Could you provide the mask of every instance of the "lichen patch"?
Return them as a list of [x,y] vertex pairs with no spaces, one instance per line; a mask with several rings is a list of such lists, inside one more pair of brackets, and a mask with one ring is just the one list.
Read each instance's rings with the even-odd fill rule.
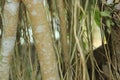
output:
[[107,4],[112,4],[113,2],[113,0],[107,0]]
[[10,38],[2,39],[2,55],[5,56],[9,56],[11,51],[14,49],[15,39],[17,38],[13,37],[8,37]]
[[8,2],[10,3],[6,3],[5,6],[5,10],[9,11],[11,13],[9,14],[15,15],[17,12],[19,5],[19,3],[17,2]]
[[40,25],[36,28],[35,32],[38,33],[44,32],[44,25]]
[[31,8],[31,4],[28,4],[27,7],[30,8]]
[[7,63],[9,61],[8,57],[3,57],[2,62]]
[[47,51],[43,48],[42,51],[45,52]]
[[19,0],[17,0],[7,0],[7,2],[15,2]]
[[33,0],[33,4],[36,4],[44,0]]
[[37,13],[36,11],[32,11],[31,14],[32,15],[34,16],[38,14]]

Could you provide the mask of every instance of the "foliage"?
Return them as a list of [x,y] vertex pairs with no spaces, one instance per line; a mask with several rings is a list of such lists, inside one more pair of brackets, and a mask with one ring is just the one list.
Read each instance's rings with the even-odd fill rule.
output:
[[[51,21],[50,25],[52,30],[51,30],[53,37],[54,51],[55,49],[57,59],[59,72],[61,80],[69,80],[69,76],[71,75],[71,80],[102,80],[106,74],[102,67],[107,65],[109,69],[108,73],[110,70],[111,72],[107,74],[113,74],[111,70],[111,60],[109,57],[110,50],[108,49],[108,45],[104,41],[108,41],[104,39],[107,38],[105,30],[110,34],[111,34],[111,29],[115,24],[113,21],[113,17],[112,15],[114,11],[113,9],[112,11],[113,5],[108,5],[107,4],[108,8],[103,9],[103,6],[99,6],[99,3],[100,4],[98,0],[62,0],[63,4],[58,7],[58,4],[56,0],[47,0],[48,5],[45,9],[47,13],[48,19],[49,17],[48,21],[52,20]],[[38,60],[34,44],[35,43],[33,38],[34,36],[35,35],[31,36],[32,31],[30,32],[32,26],[29,17],[28,11],[26,10],[26,6],[22,3],[20,3],[19,12],[19,20],[17,29],[17,33],[15,47],[15,51],[12,58],[11,65],[10,76],[11,80],[41,80],[40,65],[38,62]],[[92,37],[97,36],[98,36],[94,30],[94,29],[99,28],[100,32],[96,31],[101,35],[99,41],[102,41],[98,45],[103,47],[96,47],[95,48],[94,43],[98,41]],[[68,56],[63,56],[66,54],[63,54],[65,49],[68,49]],[[63,10],[64,17],[60,14],[60,10]],[[69,64],[66,63],[64,59],[68,58],[69,56],[68,62]],[[65,39],[64,40],[60,39],[64,37],[65,38],[66,38],[66,42],[65,41]],[[62,21],[66,24],[62,25],[61,25]],[[60,36],[56,40],[56,35]],[[66,65],[69,65],[69,67],[65,68]],[[61,19],[61,15],[64,19],[64,20]],[[67,43],[67,48],[64,43],[65,43]],[[62,9],[58,10],[60,6]],[[62,31],[66,29],[67,32]],[[117,20],[114,22],[119,23]],[[31,39],[33,39],[33,42],[31,42]],[[64,25],[64,29],[60,29],[63,28]],[[2,56],[0,56],[1,60]]]

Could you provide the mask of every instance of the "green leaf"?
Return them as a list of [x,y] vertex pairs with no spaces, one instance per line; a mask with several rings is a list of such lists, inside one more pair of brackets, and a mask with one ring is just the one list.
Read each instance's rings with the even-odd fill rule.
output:
[[106,17],[111,17],[110,14],[111,13],[107,11],[104,11],[100,12],[101,16]]
[[108,27],[107,32],[110,34],[111,33],[111,29],[109,28]]
[[101,25],[100,20],[101,16],[100,18],[100,11],[98,10],[95,11],[94,19],[97,25],[100,26]]
[[111,22],[111,25],[114,26],[114,22]]
[[111,29],[112,21],[109,19],[106,20],[107,32],[110,34],[111,33]]
[[110,29],[111,25],[111,21],[108,19],[106,22],[107,27],[109,27]]

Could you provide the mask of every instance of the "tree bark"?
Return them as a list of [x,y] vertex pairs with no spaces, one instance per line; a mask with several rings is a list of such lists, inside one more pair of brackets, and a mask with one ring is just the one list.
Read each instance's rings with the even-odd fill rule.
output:
[[[111,58],[110,62],[111,66],[109,66],[107,76],[108,74],[109,79],[119,80],[120,78],[120,45],[119,40],[120,42],[120,36],[119,38],[120,34],[120,28],[119,28],[120,26],[118,22],[120,21],[120,17],[119,19],[120,15],[120,7],[119,9],[120,5],[119,6],[120,2],[118,2],[118,0],[113,1],[115,0],[107,0],[106,4],[108,5],[108,6],[104,6],[104,4],[103,5],[103,11],[107,11],[110,7],[109,6],[111,4],[115,4],[115,6],[110,8],[113,10],[114,10],[114,12],[110,11],[111,15],[111,18],[110,18],[114,24],[115,25],[111,25],[110,30],[111,28],[111,33],[108,33],[107,31],[108,27],[106,23],[107,17],[104,17],[102,21],[104,22],[102,23],[106,25],[102,27],[106,28],[105,29],[105,35],[108,43],[110,54],[110,58]],[[104,1],[103,3],[105,3],[105,0],[102,1]]]
[[[111,31],[112,32],[111,35],[111,43],[112,41],[111,45],[113,46],[111,46],[112,50],[112,60],[113,66],[112,64],[113,68],[113,73],[116,80],[120,80],[120,25],[116,23],[118,22],[116,21],[120,21],[120,10],[115,9],[117,10],[116,13],[117,14],[113,14],[113,18],[114,26],[112,26]],[[120,4],[120,3],[119,2],[119,4]]]
[[23,1],[27,7],[27,11],[28,10],[31,21],[33,28],[33,33],[35,40],[35,44],[38,55],[39,60],[40,64],[42,79],[43,80],[60,80],[58,71],[57,62],[57,61],[54,50],[52,40],[50,29],[50,26],[46,16],[47,16],[45,12],[45,6],[43,5],[43,1],[45,0],[23,0]]
[[14,45],[16,38],[17,25],[18,15],[18,10],[19,4],[18,0],[10,0],[7,2],[5,2],[3,16],[3,29],[2,42],[1,49],[0,58],[1,56],[0,65],[0,80],[9,80],[9,74],[10,60],[12,53],[14,49]]
[[64,4],[63,0],[59,0],[55,1],[57,2],[58,13],[60,21],[60,30],[61,34],[60,32],[61,36],[62,49],[63,53],[62,51],[63,59],[65,66],[64,72],[67,73],[68,77],[65,79],[67,79],[71,80],[72,78],[70,68],[70,60],[69,49],[68,51],[69,47],[68,49],[67,36],[67,25],[66,20],[65,16],[66,18],[65,13]]

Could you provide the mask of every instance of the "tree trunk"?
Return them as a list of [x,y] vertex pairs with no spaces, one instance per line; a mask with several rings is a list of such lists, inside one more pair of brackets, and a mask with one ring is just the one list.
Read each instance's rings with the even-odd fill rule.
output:
[[[114,10],[114,12],[110,11],[109,12],[111,13],[111,17],[110,19],[106,17],[104,17],[102,21],[105,26],[103,26],[105,29],[105,35],[109,46],[110,56],[111,60],[109,61],[110,65],[109,67],[107,66],[106,65],[106,69],[108,68],[107,72],[106,70],[109,80],[115,79],[113,80],[120,80],[120,41],[119,43],[120,39],[120,27],[119,23],[120,19],[120,7],[119,9],[120,5],[120,1],[118,4],[118,0],[107,0],[106,4],[108,5],[108,6],[104,6],[104,4],[103,5],[103,11],[105,11],[109,10],[110,7],[109,6],[109,5],[114,4],[115,4],[115,6],[110,8],[113,10]],[[115,25],[110,24],[111,33],[109,34],[107,31],[109,26],[106,24],[106,22],[108,19],[112,21],[114,24]],[[104,3],[106,2],[104,1],[106,0],[102,0],[105,2],[101,2]],[[104,68],[103,70],[105,70]],[[102,10],[102,7],[101,8]]]
[[63,59],[65,66],[64,72],[67,73],[68,77],[67,75],[66,79],[71,80],[72,78],[70,68],[70,57],[68,49],[67,36],[67,24],[66,20],[65,16],[66,18],[65,13],[64,4],[63,0],[57,0],[58,16],[59,14],[60,24],[60,30],[61,34],[60,32],[61,36],[62,50],[63,51],[62,54],[63,55]]
[[4,6],[3,19],[3,29],[2,42],[1,49],[0,58],[1,56],[0,65],[0,80],[9,80],[9,70],[10,64],[9,66],[11,55],[14,49],[14,45],[16,38],[16,33],[17,29],[16,31],[18,16],[18,8],[19,4],[18,0],[11,0],[9,1],[7,3],[7,0]]
[[23,0],[23,1],[27,7],[27,8],[29,12],[29,14],[33,28],[33,32],[35,40],[35,44],[38,55],[39,60],[40,64],[41,72],[42,76],[42,80],[60,80],[59,77],[58,69],[57,64],[57,62],[53,46],[51,34],[50,30],[50,26],[46,16],[47,16],[45,12],[45,6],[43,5],[43,1],[45,0]]
[[117,11],[117,14],[113,14],[114,16],[113,17],[113,21],[115,25],[112,27],[111,31],[112,33],[111,34],[112,48],[112,60],[113,66],[112,64],[113,68],[113,73],[116,80],[120,80],[120,25],[115,22],[120,21],[120,11]]

